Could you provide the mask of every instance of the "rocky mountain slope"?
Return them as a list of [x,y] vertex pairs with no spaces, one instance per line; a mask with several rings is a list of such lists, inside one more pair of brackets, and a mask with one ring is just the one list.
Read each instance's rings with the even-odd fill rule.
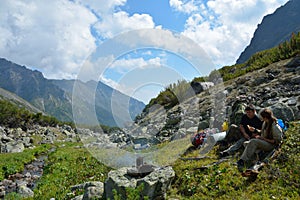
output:
[[[115,130],[107,134],[103,134],[85,129],[72,130],[70,126],[65,126],[54,128],[36,126],[34,129],[25,132],[18,128],[14,129],[0,128],[0,152],[21,152],[25,149],[30,148],[37,144],[54,143],[61,140],[61,142],[71,141],[75,141],[86,136],[92,136],[93,140],[84,142],[86,148],[98,148],[101,150],[105,149],[111,153],[117,148],[128,150],[133,149],[139,151],[144,148],[151,150],[151,147],[158,143],[166,141],[174,141],[181,138],[189,138],[197,129],[214,128],[220,128],[222,122],[227,118],[230,123],[238,123],[243,110],[244,103],[253,103],[258,110],[264,107],[269,107],[274,111],[275,116],[290,121],[300,121],[300,55],[292,58],[275,63],[263,68],[232,80],[220,83],[203,91],[169,110],[166,110],[162,107],[158,105],[153,106],[148,114],[141,118],[134,124],[121,130]],[[15,182],[4,179],[0,185],[0,194],[6,195],[7,190],[1,190],[1,184],[13,188],[20,192],[20,187]],[[158,150],[159,154],[163,157],[167,156],[168,161],[172,150],[177,154],[180,145],[177,144],[175,149],[168,149],[168,155],[163,154],[164,148]],[[230,167],[226,166],[228,170],[223,172],[227,177],[226,173],[235,173],[236,168],[231,164]],[[31,196],[40,194],[38,192],[34,194],[28,185],[24,188],[31,193],[25,193]],[[63,156],[58,154],[59,163],[70,156]],[[83,148],[73,147],[72,152],[78,151]],[[58,163],[50,163],[48,167],[58,166]],[[26,175],[17,175],[21,177],[34,177],[27,173]],[[177,171],[176,174],[183,179],[181,172]],[[183,183],[174,182],[181,188]],[[193,170],[185,166],[184,170]],[[197,169],[197,173],[206,173]],[[33,178],[27,178],[26,181],[32,181]],[[117,159],[115,153],[113,159]],[[49,183],[48,179],[43,183]],[[214,182],[212,183],[217,185],[220,183]],[[234,162],[232,157],[230,162]],[[81,159],[77,158],[76,162]],[[83,182],[75,182],[78,184]]]
[[[63,121],[73,121],[72,108],[72,94],[74,81],[70,80],[51,80],[44,78],[43,74],[36,70],[33,71],[28,69],[24,66],[19,65],[4,59],[0,59],[0,68],[1,72],[0,77],[0,87],[17,95],[24,99],[38,109]],[[118,93],[120,104],[123,109],[127,109],[123,103],[125,99],[130,99],[130,104],[129,111],[132,118],[141,112],[144,107],[143,103],[135,99],[129,97],[100,82],[94,82],[93,84],[98,84],[96,98],[95,102],[99,102],[96,106],[97,117],[100,123],[111,126],[115,126],[116,124],[112,114],[111,106],[110,102],[112,92]],[[95,92],[91,91],[91,82],[85,83],[81,82],[85,92]],[[84,94],[79,101],[85,102],[89,102]],[[84,113],[90,113],[84,106],[83,109]],[[81,122],[84,123],[91,124],[88,120]]]
[[294,31],[295,34],[300,31],[300,0],[291,0],[279,8],[272,14],[265,16],[262,21],[258,26],[250,43],[246,48],[241,54],[237,61],[237,64],[243,63],[249,59],[254,53],[267,49],[271,48],[289,39]]
[[34,113],[44,113],[41,110],[35,107],[31,104],[25,100],[18,96],[13,93],[10,92],[1,88],[0,89],[0,99],[3,99],[15,104],[15,105],[19,105],[17,106],[22,107]]
[[71,108],[70,95],[67,94],[57,86],[43,76],[42,73],[36,70],[34,71],[28,69],[24,66],[19,65],[4,59],[0,59],[0,67],[1,71],[0,78],[0,87],[13,93],[19,96],[27,101],[37,108],[50,115],[55,116],[59,119],[65,121],[71,121],[72,117]]
[[[80,81],[76,81],[77,88],[80,88],[80,94],[76,94],[77,100],[81,102],[76,105],[79,105],[80,113],[84,113],[80,121],[84,124],[90,124],[91,119],[90,118],[92,112],[94,108],[96,110],[96,114],[101,123],[107,125],[113,126],[120,125],[122,128],[126,122],[126,117],[123,115],[129,111],[130,120],[134,119],[136,115],[140,114],[142,110],[145,106],[143,102],[137,100],[129,97],[116,90],[115,90],[101,82],[92,81],[84,82]],[[75,80],[52,80],[52,83],[58,86],[68,94],[73,94],[73,85],[75,84]],[[95,104],[95,108],[93,107],[89,107],[89,105],[92,105]],[[95,95],[95,102],[92,102],[94,97]]]
[[146,114],[135,123],[123,130],[132,136],[148,138],[148,142],[155,141],[173,140],[174,139],[184,137],[188,134],[194,133],[197,129],[214,128],[221,129],[221,125],[226,119],[231,123],[239,123],[240,117],[243,113],[244,105],[250,103],[254,104],[258,111],[262,108],[266,107],[270,107],[273,111],[276,117],[289,121],[300,120],[300,56],[278,62],[261,69],[228,81],[220,83],[183,102],[169,110],[165,110],[162,106],[157,105],[153,105],[152,112]]
[[[88,167],[85,163],[91,160],[80,156],[72,160],[66,160],[84,149],[75,142],[84,136],[93,136],[94,141],[86,141],[85,147],[105,149],[111,153],[115,147],[127,150],[132,148],[140,152],[141,148],[151,148],[155,144],[166,141],[174,141],[181,138],[187,138],[198,129],[211,128],[220,128],[221,123],[227,118],[230,123],[238,123],[240,117],[243,112],[244,103],[252,103],[258,108],[269,107],[274,111],[275,116],[290,121],[300,121],[300,56],[296,56],[290,59],[279,61],[259,70],[252,72],[226,82],[222,82],[207,89],[168,110],[158,105],[154,105],[150,108],[150,112],[134,124],[121,130],[114,130],[110,133],[106,134],[97,133],[87,129],[73,130],[70,126],[48,127],[36,126],[32,129],[24,131],[19,128],[12,128],[0,127],[0,153],[25,153],[30,149],[41,144],[53,144],[60,142],[50,155],[52,159],[57,157],[55,161],[48,163],[47,169],[58,167],[58,170],[44,170],[45,174],[36,176],[28,172],[21,174],[1,162],[5,167],[1,168],[3,172],[0,184],[0,197],[12,195],[10,191],[16,191],[19,196],[40,198],[41,189],[46,188],[45,194],[52,198],[55,194],[48,190],[51,181],[52,190],[56,185],[62,193],[67,193],[69,185],[80,184],[72,187],[91,185],[92,189],[96,189],[94,183],[81,183],[88,180],[79,179],[69,184],[64,180],[57,185],[58,178],[67,178],[71,180],[71,176],[77,176],[82,172],[86,172]],[[237,177],[236,169],[232,164],[234,157],[231,161],[225,162],[227,171],[219,170],[215,164],[211,169],[219,172],[208,173],[213,179],[215,174],[223,174],[227,177],[229,173]],[[196,169],[181,163],[176,167],[184,165],[184,169],[177,169],[176,176],[182,179],[174,182],[180,190],[185,190],[181,181],[187,174]],[[179,144],[174,147],[168,149],[168,155],[163,154],[163,147],[157,151],[169,161],[174,156],[172,152],[178,153]],[[37,191],[29,187],[31,183],[39,179],[42,180]],[[78,168],[81,161],[85,164],[83,170],[72,172]],[[203,166],[195,171],[202,177],[208,175],[200,170]],[[214,180],[211,184],[218,186],[223,184]],[[100,164],[96,163],[90,168],[97,169]],[[190,180],[183,185],[191,187],[190,183],[194,180]],[[96,179],[94,174],[86,179]],[[70,142],[75,144],[70,151]],[[70,195],[75,196],[74,192],[62,195]],[[226,177],[227,182],[231,184],[230,180]],[[291,175],[287,180],[293,180]],[[124,160],[129,161],[123,154]],[[63,189],[62,184],[68,185]],[[85,188],[85,195],[89,194]],[[229,184],[222,183],[230,188]],[[68,166],[75,163],[72,168]],[[238,196],[234,193],[231,197]],[[36,170],[42,170],[42,166]],[[159,180],[161,180],[161,174],[159,174]],[[236,184],[240,181],[232,181]],[[294,146],[299,146],[293,142]],[[268,176],[273,173],[268,172]],[[97,182],[101,178],[97,177]],[[65,172],[65,175],[60,175]]]

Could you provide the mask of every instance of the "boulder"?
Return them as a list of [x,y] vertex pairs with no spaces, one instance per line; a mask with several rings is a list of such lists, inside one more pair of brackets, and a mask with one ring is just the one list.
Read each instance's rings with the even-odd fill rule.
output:
[[104,184],[102,182],[98,182],[94,181],[95,182],[89,182],[85,183],[84,190],[85,191],[82,199],[85,200],[97,199],[101,199],[103,195],[104,191]]
[[286,121],[291,121],[295,120],[295,116],[293,111],[292,108],[291,108],[287,105],[282,103],[278,103],[273,105],[269,108],[272,110],[275,117],[278,118],[282,119]]
[[297,56],[293,58],[289,63],[284,66],[287,68],[296,68],[300,66],[300,56]]
[[12,153],[23,152],[25,148],[22,142],[10,142],[6,144],[4,148],[4,152],[7,153]]
[[214,86],[214,83],[212,82],[202,82],[192,81],[191,83],[191,87],[192,87],[196,94],[198,94]]
[[0,184],[0,198],[4,198],[5,194],[6,194],[5,189],[5,185],[4,187],[1,181]]
[[21,185],[19,186],[18,187],[18,194],[20,194],[23,198],[27,198],[32,197],[34,196],[34,192],[29,188],[25,185]]
[[74,200],[86,200],[97,199],[101,199],[103,195],[104,191],[104,185],[102,182],[96,181],[90,181],[92,182],[88,182],[81,184],[76,185],[71,187],[71,191],[73,191],[73,192],[80,189],[84,189],[84,194],[82,195],[77,196],[74,198],[71,199]]
[[140,190],[140,198],[147,197],[150,199],[165,199],[167,190],[169,187],[173,178],[175,177],[175,173],[171,166],[167,166],[169,167],[156,168],[149,174],[143,177],[137,177],[129,176],[128,173],[132,168],[125,167],[120,169],[109,172],[108,177],[105,183],[105,190],[106,198],[113,199],[114,195],[113,191],[116,191],[119,196],[121,196],[121,199],[127,199],[126,188],[130,188],[135,189],[143,184],[141,192]]
[[198,130],[203,130],[207,128],[209,128],[209,123],[206,119],[205,121],[200,121],[198,125]]

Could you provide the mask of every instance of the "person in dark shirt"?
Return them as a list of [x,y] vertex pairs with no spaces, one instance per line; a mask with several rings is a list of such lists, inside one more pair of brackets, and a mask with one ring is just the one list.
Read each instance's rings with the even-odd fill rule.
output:
[[220,152],[220,157],[223,157],[231,155],[241,147],[245,141],[249,140],[254,137],[258,134],[258,130],[261,130],[262,124],[263,123],[261,119],[256,115],[256,111],[253,105],[248,105],[245,109],[245,114],[243,115],[239,126],[232,124],[229,129],[225,138],[225,140],[229,141],[231,140],[232,142],[232,138],[237,139],[237,142],[224,151]]
[[237,163],[238,169],[241,173],[249,164],[251,164],[254,159],[254,156],[256,152],[261,151],[269,152],[276,148],[281,142],[282,140],[282,130],[280,126],[278,125],[277,120],[274,116],[272,111],[270,109],[266,108],[267,109],[263,109],[260,115],[263,120],[264,123],[263,123],[261,131],[261,135],[258,135],[251,139],[246,146],[246,147],[241,157]]

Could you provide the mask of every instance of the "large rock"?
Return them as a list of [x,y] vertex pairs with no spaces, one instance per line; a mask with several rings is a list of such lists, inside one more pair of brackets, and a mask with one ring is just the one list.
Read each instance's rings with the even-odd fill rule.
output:
[[278,118],[284,119],[286,121],[291,121],[295,120],[295,116],[293,110],[287,105],[282,103],[278,103],[274,105],[269,108],[273,111],[275,117]]
[[76,185],[71,187],[71,191],[75,191],[81,189],[85,190],[84,191],[84,194],[82,195],[77,196],[71,200],[85,200],[100,199],[102,198],[104,191],[104,185],[102,182],[94,181],[90,181],[92,182],[87,182],[82,184]]
[[6,144],[4,148],[4,152],[7,153],[12,153],[23,152],[25,148],[22,142],[10,142]]
[[202,82],[192,81],[191,83],[191,87],[192,87],[196,94],[198,94],[214,86],[214,83],[212,82]]
[[236,101],[232,107],[232,112],[230,116],[230,122],[233,124],[237,124],[237,126],[240,122],[242,117],[245,112],[244,110],[245,110],[246,105],[243,103],[239,101]]
[[128,170],[132,169],[126,167],[116,170],[109,172],[108,177],[105,183],[105,190],[106,198],[113,199],[114,195],[113,191],[116,191],[119,196],[121,196],[121,199],[127,199],[128,197],[126,192],[126,188],[130,188],[135,189],[140,186],[143,185],[142,191],[140,191],[140,198],[147,197],[150,199],[165,199],[167,190],[169,187],[173,178],[175,177],[175,173],[171,166],[167,166],[169,167],[155,168],[154,171],[144,177],[139,178],[130,176],[128,174]]
[[32,197],[34,196],[34,192],[29,188],[27,186],[27,182],[23,181],[21,181],[17,183],[17,193],[21,195],[23,198],[27,198]]

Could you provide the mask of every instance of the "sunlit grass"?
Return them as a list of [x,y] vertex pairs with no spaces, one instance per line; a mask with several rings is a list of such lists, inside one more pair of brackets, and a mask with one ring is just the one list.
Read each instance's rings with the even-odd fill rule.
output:
[[[191,148],[191,145],[188,140],[180,140],[170,143],[167,142],[157,146],[157,156],[150,159],[156,158],[162,164],[171,162],[169,159],[177,158],[171,163],[176,175],[167,194],[167,199],[175,198],[178,199],[300,199],[300,193],[299,189],[300,183],[300,123],[291,123],[291,126],[286,133],[286,138],[277,155],[276,159],[271,161],[270,164],[264,167],[256,179],[242,177],[235,164],[238,158],[231,157],[217,164],[211,165],[219,161],[217,154],[219,150],[217,145],[207,155],[199,155],[200,150]],[[104,151],[90,152],[80,143],[60,143],[56,145],[56,150],[50,154],[43,175],[34,191],[35,195],[32,199],[69,199],[77,195],[82,194],[83,191],[78,191],[70,196],[70,187],[74,185],[83,183],[89,181],[98,181],[105,182],[108,173],[111,169],[97,159],[93,157],[93,153],[98,153],[98,157],[113,158],[117,155],[121,157],[126,155],[126,151],[121,151],[113,154],[109,148]],[[38,153],[49,150],[50,146],[41,146],[34,150],[26,150],[25,152],[17,154],[2,154],[0,158],[1,169],[2,176],[7,176],[7,170],[11,173],[18,171],[22,171],[24,164],[31,161]],[[16,199],[20,198],[15,194],[11,194],[7,196]],[[11,169],[10,166],[17,166]],[[12,159],[13,155],[18,155]],[[3,163],[6,163],[5,168]]]
[[24,165],[33,161],[39,154],[47,152],[51,147],[50,145],[41,145],[33,149],[27,149],[22,152],[16,153],[2,153],[0,157],[0,181],[1,181],[5,178],[6,178],[10,175],[20,172],[24,171]]
[[66,144],[61,144],[57,147],[56,151],[49,155],[47,166],[44,170],[44,173],[35,190],[34,189],[35,194],[34,199],[48,199],[52,198],[59,199],[65,199],[67,194],[71,192],[70,187],[74,185],[79,184],[90,181],[99,181],[104,182],[106,178],[107,174],[110,169],[103,164],[102,164],[97,160],[83,147],[81,143],[64,143]]
[[[263,168],[256,179],[242,177],[235,164],[236,158],[230,158],[219,164],[208,166],[211,163],[216,161],[216,154],[218,150],[217,146],[209,153],[207,158],[199,160],[179,160],[175,162],[173,166],[176,176],[172,184],[171,189],[168,194],[169,198],[175,197],[181,199],[300,199],[300,193],[299,189],[300,183],[300,127],[299,123],[293,123],[286,134],[286,138],[275,160]],[[195,150],[185,156],[187,157],[193,157],[198,154],[199,150]]]

